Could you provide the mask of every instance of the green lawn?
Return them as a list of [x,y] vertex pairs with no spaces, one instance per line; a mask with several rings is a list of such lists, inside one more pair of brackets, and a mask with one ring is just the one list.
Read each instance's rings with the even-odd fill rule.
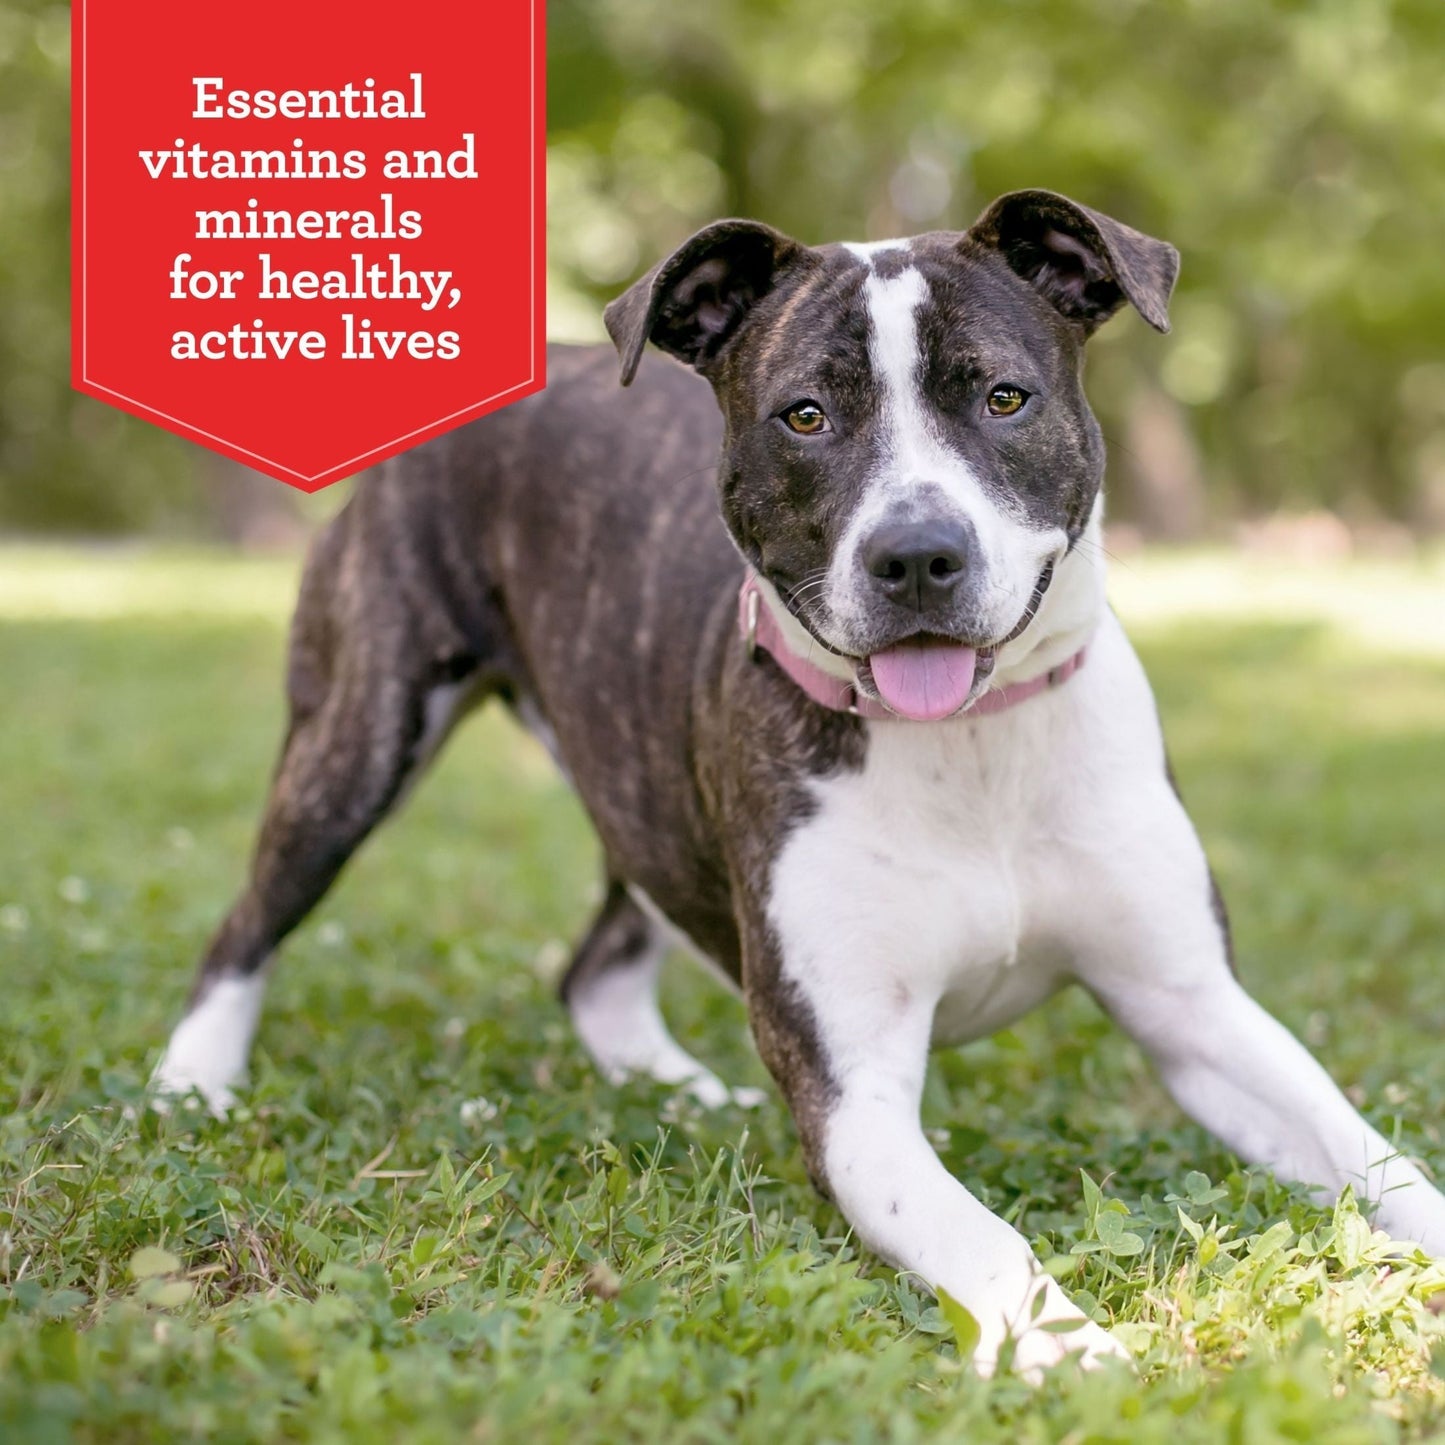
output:
[[[927,1292],[856,1251],[838,1214],[809,1189],[782,1105],[701,1116],[644,1084],[610,1088],[594,1077],[552,996],[552,982],[595,894],[595,855],[580,814],[537,749],[498,715],[478,719],[285,951],[270,997],[246,1105],[227,1123],[131,1114],[199,953],[239,878],[281,723],[280,661],[295,564],[205,555],[0,549],[0,1439],[11,1440],[737,1440],[1204,1441],[1423,1439],[1445,1428],[1445,1364],[1431,1368],[1445,1269],[1391,1256],[1347,1203],[1332,1217],[1234,1159],[1175,1112],[1139,1056],[1084,999],[1068,995],[1008,1033],[935,1062],[926,1110],[947,1163],[1026,1231],[1079,1298],[1135,1348],[1141,1372],[1060,1373],[1039,1390],[971,1377]],[[1157,684],[1178,773],[1232,906],[1244,980],[1315,1047],[1383,1131],[1445,1173],[1445,616],[1445,567],[1287,566],[1215,556],[1154,556],[1120,566],[1114,591]],[[668,980],[668,1010],[686,1044],[734,1081],[764,1081],[737,1002],[681,963]]]

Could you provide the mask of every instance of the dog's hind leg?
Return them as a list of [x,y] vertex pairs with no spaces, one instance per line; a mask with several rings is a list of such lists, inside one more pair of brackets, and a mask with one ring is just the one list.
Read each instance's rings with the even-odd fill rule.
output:
[[681,1087],[707,1108],[732,1102],[750,1108],[762,1100],[760,1090],[729,1087],[678,1044],[667,1029],[657,1001],[658,978],[668,942],[662,928],[644,913],[621,883],[612,881],[598,915],[576,951],[561,985],[561,994],[584,1046],[602,1073],[614,1083],[636,1074]]
[[385,578],[369,578],[369,587],[348,587],[340,576],[346,543],[341,527],[322,537],[308,566],[292,635],[289,674],[290,726],[267,800],[248,882],[208,946],[187,1006],[153,1075],[152,1090],[161,1098],[198,1091],[214,1111],[224,1111],[244,1070],[258,1020],[267,962],[277,945],[312,910],[365,837],[391,810],[437,749],[456,717],[486,689],[489,675],[482,660],[450,635],[439,617],[398,606],[394,596],[381,608]]

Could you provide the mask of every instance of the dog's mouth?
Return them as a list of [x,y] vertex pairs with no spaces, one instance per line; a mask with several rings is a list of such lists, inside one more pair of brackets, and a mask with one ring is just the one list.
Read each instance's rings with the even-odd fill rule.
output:
[[1051,559],[1042,568],[1028,603],[1015,627],[1004,637],[988,644],[920,630],[854,660],[858,689],[882,702],[893,714],[911,721],[936,721],[958,713],[986,689],[1000,649],[1020,636],[1032,621],[1052,580],[1055,562]]
[[977,690],[981,691],[996,662],[997,645],[979,648],[932,634],[918,634],[890,647],[872,653],[857,665],[857,682],[861,691],[875,695],[891,712],[911,721],[932,721],[945,718],[963,709]]

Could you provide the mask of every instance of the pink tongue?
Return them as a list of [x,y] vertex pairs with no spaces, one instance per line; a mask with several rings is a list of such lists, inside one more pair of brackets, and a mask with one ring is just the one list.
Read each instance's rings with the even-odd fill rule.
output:
[[909,720],[930,721],[946,717],[958,711],[967,699],[973,682],[977,658],[975,650],[958,644],[903,645],[873,654],[869,659],[874,682],[881,698],[892,711]]

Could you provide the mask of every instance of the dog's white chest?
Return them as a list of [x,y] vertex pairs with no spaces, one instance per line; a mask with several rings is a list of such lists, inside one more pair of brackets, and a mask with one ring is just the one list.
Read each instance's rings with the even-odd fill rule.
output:
[[816,784],[817,812],[788,839],[774,869],[770,913],[784,944],[785,965],[810,997],[828,996],[830,1009],[902,1011],[926,998],[938,1001],[933,1033],[935,1042],[959,1042],[990,1033],[1034,1006],[1056,988],[1062,972],[1030,931],[1035,910],[1024,853],[1039,844],[1032,810],[1038,779],[1026,769],[1027,740],[996,727],[964,724],[918,729],[906,724],[874,726],[864,769]]

